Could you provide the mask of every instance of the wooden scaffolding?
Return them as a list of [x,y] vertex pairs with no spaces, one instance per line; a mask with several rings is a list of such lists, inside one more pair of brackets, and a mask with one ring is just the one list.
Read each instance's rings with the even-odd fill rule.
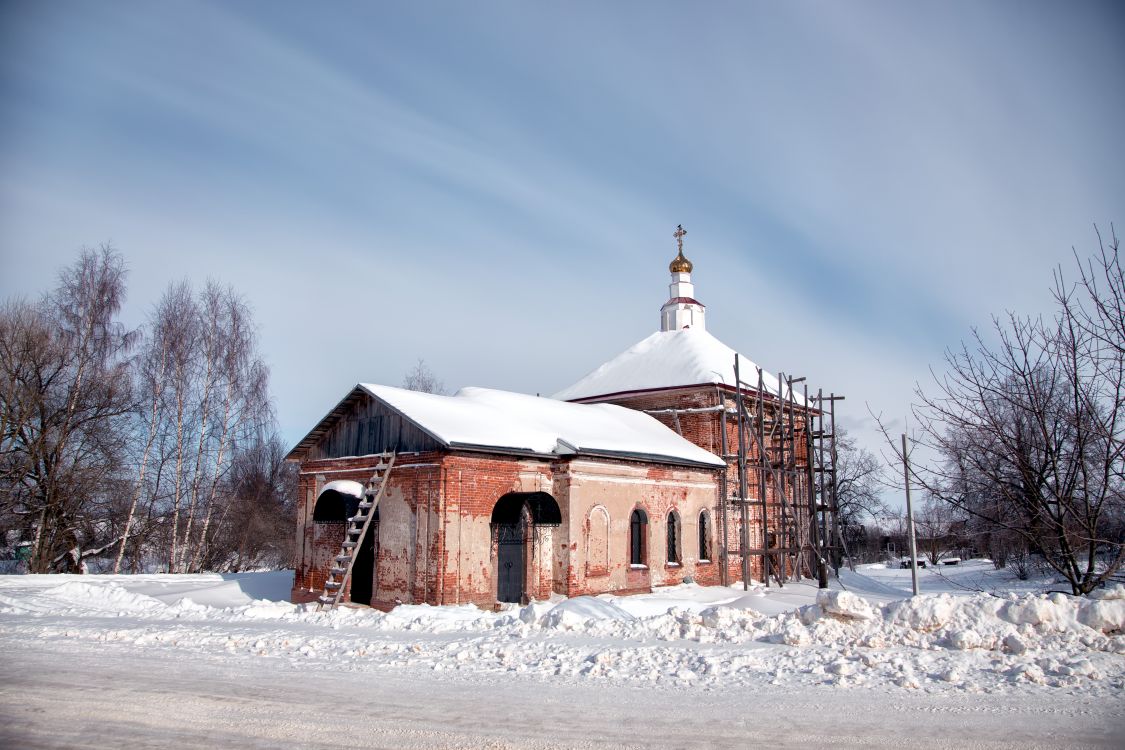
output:
[[[805,379],[778,374],[776,393],[767,387],[765,373],[758,367],[749,383],[741,378],[741,363],[735,354],[735,393],[723,403],[721,425],[723,457],[734,470],[723,473],[720,514],[724,544],[721,550],[724,577],[729,569],[732,515],[738,518],[735,554],[740,558],[744,589],[752,578],[752,559],[758,557],[761,580],[769,587],[771,580],[780,585],[803,577],[816,578],[821,588],[828,586],[828,569],[831,564],[837,576],[842,544],[837,518],[836,477],[835,404],[844,397],[819,391],[810,397]],[[730,447],[728,424],[733,420],[738,440]],[[732,472],[737,477],[732,488],[728,476]],[[801,395],[794,389],[803,386]]]

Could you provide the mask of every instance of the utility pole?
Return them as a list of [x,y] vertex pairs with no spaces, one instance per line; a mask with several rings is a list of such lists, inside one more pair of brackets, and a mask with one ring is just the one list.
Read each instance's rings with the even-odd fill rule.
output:
[[907,437],[905,433],[901,435],[904,472],[908,529],[913,595],[919,595],[917,564],[915,528],[912,510],[910,487],[910,475],[909,460],[907,450]]

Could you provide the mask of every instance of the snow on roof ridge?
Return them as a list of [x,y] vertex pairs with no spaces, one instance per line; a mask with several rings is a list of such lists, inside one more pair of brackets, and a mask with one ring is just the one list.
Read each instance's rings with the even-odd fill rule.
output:
[[[589,373],[572,385],[554,394],[552,398],[567,401],[635,391],[655,390],[710,383],[735,386],[734,359],[737,352],[704,329],[690,328],[676,331],[655,332]],[[756,387],[758,365],[740,353],[740,374],[744,383]],[[773,374],[762,369],[763,387],[766,392],[778,394],[780,383]],[[803,403],[803,398],[797,393],[797,403]]]
[[424,393],[371,383],[359,383],[360,387],[400,412],[446,445],[498,448],[544,454],[564,455],[579,452],[671,459],[675,462],[722,466],[722,459],[684,439],[654,418],[641,412],[610,404],[583,405],[520,393],[473,386],[464,387],[451,396]]

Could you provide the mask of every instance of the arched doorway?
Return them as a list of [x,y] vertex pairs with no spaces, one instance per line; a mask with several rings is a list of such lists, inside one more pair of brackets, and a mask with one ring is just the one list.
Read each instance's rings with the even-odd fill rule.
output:
[[357,551],[351,575],[350,601],[359,604],[370,605],[376,592],[378,559],[379,509],[376,507],[368,529]]
[[313,522],[322,524],[346,523],[349,518],[357,512],[362,495],[362,486],[357,482],[336,481],[330,483],[323,488],[317,498],[313,513]]
[[[344,538],[350,519],[358,513],[364,490],[361,483],[348,480],[336,480],[325,485],[318,496],[313,511],[314,532],[313,539],[314,554],[311,566],[320,580],[321,587],[330,568],[338,564],[335,557]],[[376,507],[371,523],[356,553],[350,579],[350,594],[348,600],[358,604],[370,605],[375,589],[378,552],[379,513]]]
[[494,507],[490,522],[496,550],[496,566],[495,573],[497,601],[523,603],[527,602],[529,589],[536,590],[534,585],[529,586],[528,576],[537,572],[529,553],[535,542],[535,528],[546,526],[557,526],[561,524],[561,512],[557,503],[550,494],[543,492],[528,493],[509,493],[501,497]]

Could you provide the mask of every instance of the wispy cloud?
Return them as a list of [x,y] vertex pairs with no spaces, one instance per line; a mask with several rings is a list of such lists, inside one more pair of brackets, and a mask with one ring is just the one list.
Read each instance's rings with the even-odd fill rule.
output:
[[680,4],[335,6],[253,3],[6,4],[0,17],[0,295],[43,288],[79,244],[114,239],[134,266],[131,316],[138,321],[167,279],[221,277],[244,289],[256,308],[287,434],[298,435],[354,380],[396,381],[422,355],[450,385],[478,384],[552,393],[649,332],[656,325],[675,223],[685,223],[699,287],[716,334],[772,370],[787,369],[847,396],[843,416],[870,438],[866,409],[905,415],[914,381],[926,381],[943,350],[1001,309],[1044,310],[1050,270],[1125,203],[1121,137],[1125,59],[1115,36],[1123,14],[1114,4],[992,3],[719,3],[702,10]]

